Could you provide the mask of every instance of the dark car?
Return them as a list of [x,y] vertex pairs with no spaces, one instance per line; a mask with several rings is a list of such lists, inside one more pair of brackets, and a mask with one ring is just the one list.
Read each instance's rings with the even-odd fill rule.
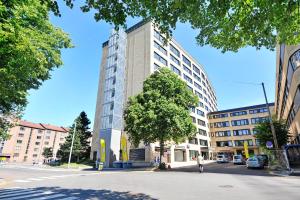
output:
[[258,154],[257,157],[261,158],[263,160],[264,166],[268,166],[268,156],[265,154]]

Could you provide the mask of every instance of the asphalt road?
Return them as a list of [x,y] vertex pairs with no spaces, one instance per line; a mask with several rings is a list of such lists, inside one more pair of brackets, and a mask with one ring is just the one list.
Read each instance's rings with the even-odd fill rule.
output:
[[299,177],[284,177],[272,176],[263,170],[249,170],[242,166],[235,166],[231,164],[218,164],[215,163],[205,166],[205,173],[199,174],[196,167],[183,168],[175,170],[162,172],[136,171],[108,171],[104,172],[86,171],[61,171],[43,170],[20,168],[0,168],[0,177],[6,180],[5,184],[0,185],[0,199],[66,199],[107,199],[111,200],[116,199],[120,200],[135,199],[201,199],[214,200],[218,199],[245,200],[299,200],[300,194],[300,181]]

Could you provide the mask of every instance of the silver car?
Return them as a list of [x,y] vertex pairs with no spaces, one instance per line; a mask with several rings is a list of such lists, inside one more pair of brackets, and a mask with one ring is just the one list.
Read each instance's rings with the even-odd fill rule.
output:
[[259,168],[263,169],[264,167],[264,162],[261,158],[254,156],[255,157],[251,157],[247,159],[246,164],[247,168]]

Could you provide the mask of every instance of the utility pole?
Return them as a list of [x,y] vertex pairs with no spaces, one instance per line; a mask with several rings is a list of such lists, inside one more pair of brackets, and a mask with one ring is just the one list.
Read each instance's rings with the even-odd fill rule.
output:
[[273,123],[271,114],[267,98],[265,90],[264,84],[263,82],[261,83],[262,85],[263,90],[266,103],[266,104],[268,111],[270,123],[272,133],[274,141],[275,149],[278,149],[278,144],[276,135],[274,125]]
[[70,165],[72,153],[74,140],[76,131],[76,127],[77,123],[75,120],[75,125],[73,134],[72,139],[70,151],[69,156],[68,163],[68,167],[69,169]]

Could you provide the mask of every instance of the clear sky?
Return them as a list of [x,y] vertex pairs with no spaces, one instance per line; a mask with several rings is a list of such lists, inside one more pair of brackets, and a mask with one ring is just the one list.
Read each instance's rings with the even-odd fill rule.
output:
[[[76,5],[72,10],[64,6],[60,6],[62,17],[50,17],[53,24],[62,28],[65,32],[69,33],[75,47],[71,49],[64,50],[62,54],[62,59],[65,64],[58,69],[53,70],[51,79],[44,82],[42,86],[37,90],[31,90],[28,99],[29,102],[23,116],[23,119],[34,122],[48,123],[63,126],[69,126],[81,111],[85,111],[93,124],[94,118],[99,77],[99,71],[102,49],[102,43],[108,39],[110,30],[113,26],[104,22],[95,22],[92,13],[82,13]],[[264,96],[260,85],[246,84],[244,83],[258,83],[265,82],[269,102],[273,102],[275,97],[275,51],[271,51],[263,49],[259,50],[250,47],[242,49],[236,53],[231,52],[223,54],[220,50],[207,46],[202,47],[197,45],[195,38],[197,31],[190,28],[189,24],[179,24],[173,34],[175,38],[196,60],[203,65],[217,94],[219,110],[264,103]],[[128,26],[132,25],[140,20],[128,20]]]

